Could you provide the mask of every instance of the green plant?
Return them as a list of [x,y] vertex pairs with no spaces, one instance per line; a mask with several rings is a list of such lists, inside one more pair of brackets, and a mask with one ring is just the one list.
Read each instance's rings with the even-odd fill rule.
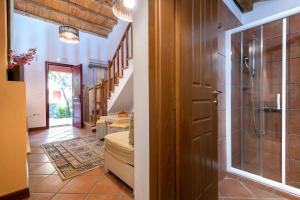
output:
[[58,119],[65,118],[69,118],[71,117],[71,113],[69,109],[66,107],[58,107],[56,111],[56,118]]
[[71,114],[72,96],[68,95],[68,92],[66,91],[72,91],[72,76],[70,73],[51,71],[49,71],[48,76],[49,80],[53,80],[55,82],[59,85],[63,95],[63,97],[66,103],[66,108],[64,109],[68,109],[68,112],[66,113],[70,113],[71,116]]

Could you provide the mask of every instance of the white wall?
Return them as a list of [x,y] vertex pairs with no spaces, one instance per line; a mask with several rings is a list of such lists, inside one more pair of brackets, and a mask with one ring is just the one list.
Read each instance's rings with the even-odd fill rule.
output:
[[242,23],[242,20],[243,14],[240,10],[236,5],[233,0],[223,0],[223,1],[230,10],[241,23]]
[[138,0],[134,13],[133,32],[134,53],[133,57],[134,75],[134,110],[135,118],[134,122],[135,140],[135,149],[134,153],[135,165],[135,174],[134,183],[135,187],[134,191],[136,200],[149,200],[149,93],[148,70],[148,65],[149,61],[148,54],[148,50],[149,46],[148,41],[148,1]]
[[122,80],[121,78],[118,84],[118,85],[112,93],[107,103],[107,109],[109,114],[112,114],[117,113],[121,110],[125,110],[129,111],[132,110],[133,106],[133,63],[132,58],[130,61],[129,59],[129,64],[128,68],[124,70]]
[[112,59],[120,42],[123,35],[129,23],[121,20],[119,20],[117,25],[115,26],[113,30],[110,34],[108,38],[109,41],[108,52],[109,59]]
[[106,61],[110,58],[110,50],[115,46],[115,41],[119,41],[123,34],[122,32],[125,25],[121,23],[115,27],[110,37],[113,42],[106,38],[99,37],[91,34],[80,32],[80,43],[76,45],[68,44],[59,41],[58,36],[58,25],[50,23],[18,14],[14,14],[14,36],[13,49],[22,52],[26,51],[30,48],[37,48],[37,59],[30,66],[26,66],[25,73],[25,78],[27,93],[27,110],[28,124],[29,128],[42,127],[46,125],[45,94],[45,61],[49,61],[72,64],[83,64],[83,73],[84,83],[86,83],[87,73],[87,66],[90,59]]
[[276,14],[293,8],[298,7],[300,6],[300,0],[274,0],[270,1],[267,1],[261,2],[254,4],[254,8],[253,11],[243,14],[242,20],[243,24],[245,24],[262,19]]

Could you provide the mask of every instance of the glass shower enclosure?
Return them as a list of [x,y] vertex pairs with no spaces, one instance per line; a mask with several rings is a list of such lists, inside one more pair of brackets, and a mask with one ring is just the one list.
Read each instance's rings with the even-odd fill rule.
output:
[[227,167],[228,171],[295,194],[300,196],[300,13],[300,9],[296,9],[231,30],[226,33],[226,107]]

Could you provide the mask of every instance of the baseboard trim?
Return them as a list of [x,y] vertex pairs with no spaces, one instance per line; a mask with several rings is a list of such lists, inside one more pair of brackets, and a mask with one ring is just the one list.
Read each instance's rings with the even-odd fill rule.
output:
[[5,195],[0,197],[0,200],[22,200],[29,197],[30,195],[29,188],[27,188],[11,193]]
[[32,128],[28,128],[28,132],[37,131],[41,130],[45,130],[48,129],[46,126],[44,127],[38,127]]

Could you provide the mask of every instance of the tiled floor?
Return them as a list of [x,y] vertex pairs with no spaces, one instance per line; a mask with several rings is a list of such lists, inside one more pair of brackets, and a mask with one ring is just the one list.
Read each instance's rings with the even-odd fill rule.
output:
[[[40,147],[40,144],[61,140],[70,139],[75,137],[89,135],[89,133],[84,129],[78,129],[68,126],[63,127],[56,127],[48,130],[31,132],[29,137],[32,153],[28,155],[29,175],[29,181],[31,196],[28,200],[49,200],[47,199],[57,200],[133,200],[133,194],[132,190],[113,175],[104,171],[103,167],[90,171],[84,174],[65,181],[62,181],[47,157]],[[291,198],[282,197],[272,192],[265,191],[242,181],[231,177],[227,177],[219,183],[219,200],[280,200],[289,199]]]
[[80,136],[84,136],[89,134],[85,129],[78,129],[68,126],[65,127],[58,127],[43,131],[39,131],[31,132],[29,136],[32,153],[28,155],[29,175],[29,185],[31,196],[28,200],[46,200],[50,199],[55,200],[133,200],[133,193],[131,189],[113,175],[104,171],[103,167],[98,168],[81,175],[65,181],[62,181],[51,163],[40,147],[40,144],[61,140],[69,139]]
[[284,197],[277,195],[271,188],[268,192],[254,185],[250,185],[250,184],[234,178],[230,178],[226,177],[226,178],[222,180],[219,184],[219,200],[285,200],[298,199],[298,198]]
[[66,125],[70,125],[68,126],[72,125],[73,119],[71,118],[63,118],[59,119],[49,118],[49,123],[50,127],[61,126]]

